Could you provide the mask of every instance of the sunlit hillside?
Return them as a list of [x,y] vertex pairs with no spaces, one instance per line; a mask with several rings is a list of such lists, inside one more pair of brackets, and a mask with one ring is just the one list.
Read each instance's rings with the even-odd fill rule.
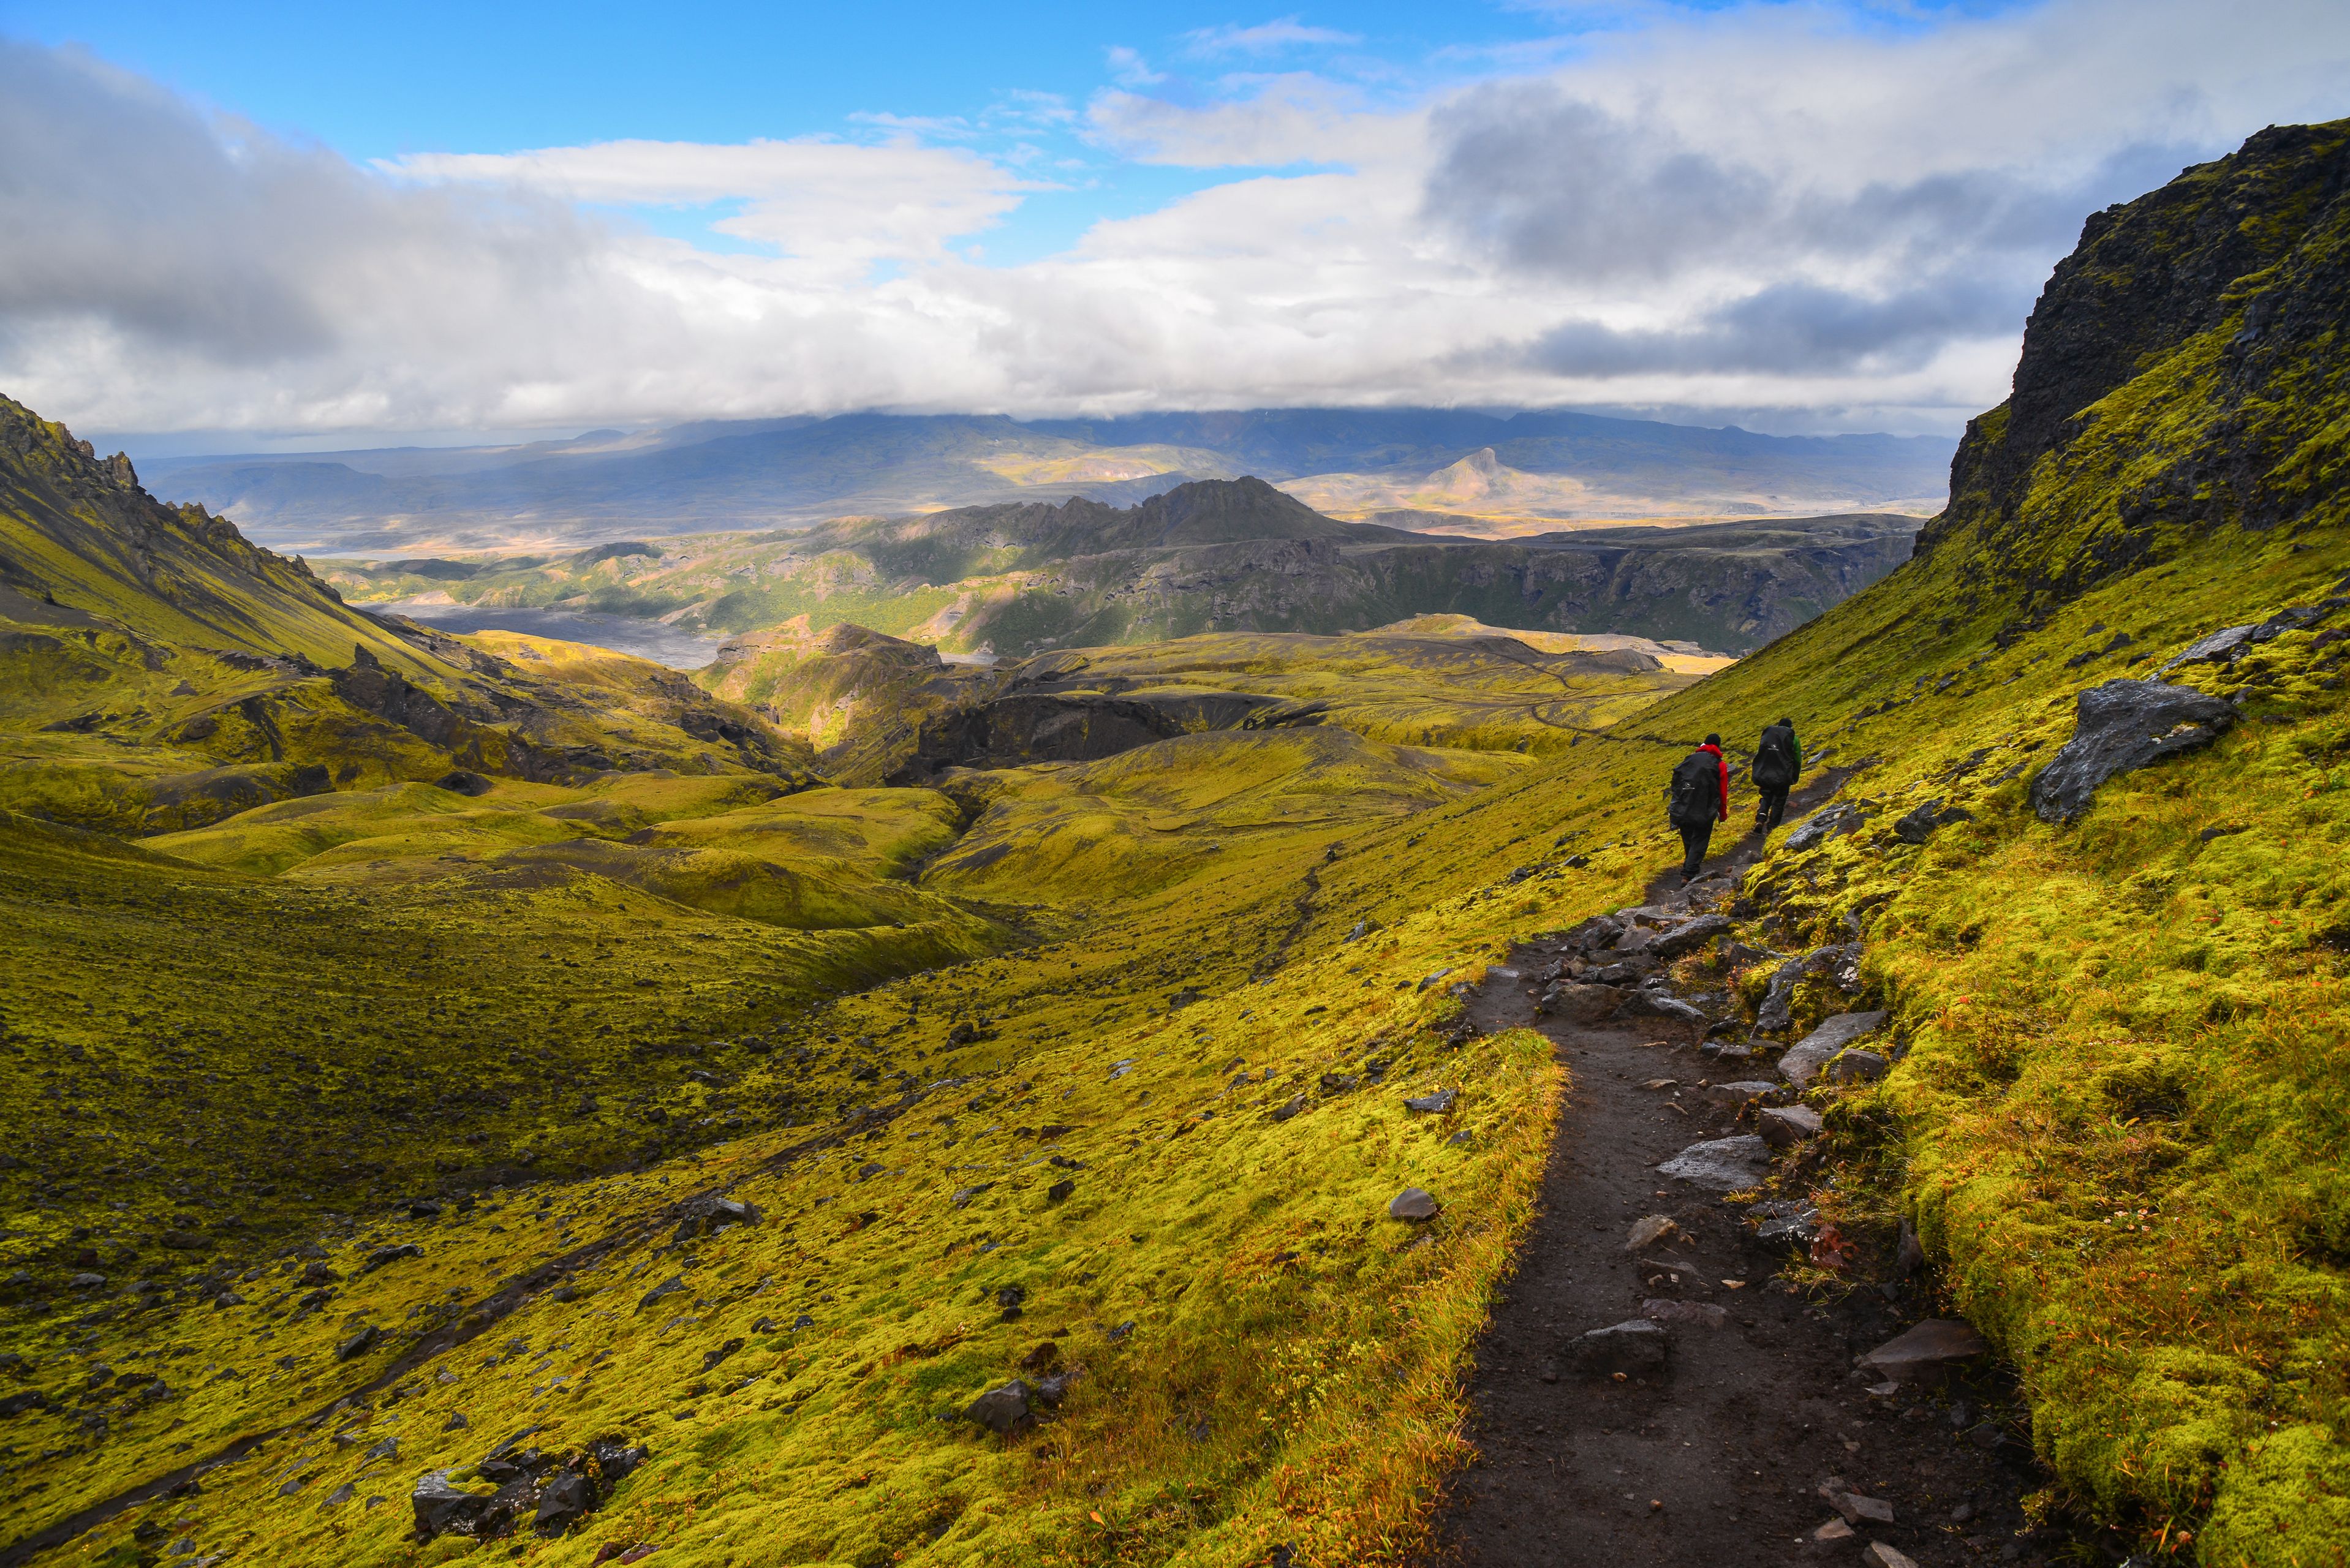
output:
[[[9,815],[0,819],[6,1099],[8,1533],[21,1557],[409,1564],[493,1552],[524,1563],[1414,1563],[1466,1463],[1464,1368],[1533,1213],[1575,1062],[1527,1030],[1480,1032],[1468,1004],[1519,980],[1517,945],[1646,901],[1681,852],[1659,809],[1668,770],[1710,730],[1742,768],[1762,724],[1791,716],[1827,804],[1675,916],[1711,913],[1649,987],[1759,1071],[1830,1013],[1883,1009],[1881,1048],[1787,1091],[1823,1118],[1823,1140],[1730,1198],[1793,1199],[1856,1239],[1915,1235],[1946,1308],[1979,1327],[2021,1390],[2036,1511],[2152,1560],[2284,1566],[2338,1561],[2350,1527],[2343,845],[2350,840],[2350,545],[2340,327],[2350,269],[2349,124],[2278,130],[2093,223],[2034,314],[2011,400],[1975,421],[1918,556],[1873,587],[1702,680],[1644,655],[1546,649],[1489,636],[1213,636],[1055,651],[974,705],[957,675],[889,637],[795,629],[716,693],[578,649],[379,628],[386,652],[223,657],[186,639],[173,582],[136,589],[87,568],[138,498],[53,425],[11,494],[16,539],[86,541],[8,579]],[[245,622],[352,615],[272,556],[236,578],[190,555]],[[317,769],[183,821],[164,809],[194,763]],[[1789,1244],[1762,1286],[1824,1302],[1885,1283]],[[897,683],[911,716],[892,732],[849,668]],[[394,653],[431,703],[385,696]]]

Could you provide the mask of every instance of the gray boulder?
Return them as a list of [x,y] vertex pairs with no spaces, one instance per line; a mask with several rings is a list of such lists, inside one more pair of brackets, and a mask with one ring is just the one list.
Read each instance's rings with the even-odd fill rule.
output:
[[446,1470],[429,1471],[416,1482],[411,1494],[414,1524],[420,1536],[427,1540],[447,1533],[473,1533],[486,1514],[491,1501],[490,1495],[467,1492],[451,1486]]
[[1773,1147],[1782,1149],[1789,1148],[1821,1133],[1825,1125],[1819,1113],[1805,1105],[1765,1107],[1758,1116],[1758,1134]]
[[1653,939],[1648,945],[1648,951],[1662,957],[1670,957],[1694,950],[1731,931],[1731,923],[1726,916],[1717,913],[1704,915],[1686,922]]
[[1628,997],[1621,1011],[1627,1013],[1668,1019],[1675,1022],[1702,1023],[1707,1022],[1706,1015],[1692,1004],[1658,992],[1639,991]]
[[1823,1081],[1840,1085],[1874,1082],[1884,1077],[1889,1070],[1889,1059],[1876,1052],[1856,1047],[1847,1049],[1825,1064],[1821,1073]]
[[2231,703],[2190,689],[2156,681],[2117,679],[2083,691],[2076,698],[2076,732],[2032,782],[2028,800],[2043,821],[2069,824],[2087,811],[2098,786],[2116,774],[2140,769],[2160,759],[2207,744],[2231,727],[2239,715]]
[[1961,1362],[1981,1355],[1991,1348],[1988,1342],[1970,1325],[1960,1320],[1928,1319],[1859,1358],[1859,1365],[1898,1382],[1933,1378]]
[[1440,1207],[1433,1196],[1425,1190],[1415,1187],[1406,1189],[1389,1202],[1388,1212],[1391,1218],[1417,1221],[1434,1219]]
[[2339,598],[2314,605],[2289,607],[2262,622],[2226,628],[2200,639],[2160,667],[2157,675],[2166,675],[2181,665],[2197,662],[2232,663],[2246,649],[2316,621],[2343,604]]
[[1830,1017],[1783,1055],[1778,1064],[1780,1073],[1799,1088],[1808,1087],[1828,1063],[1856,1041],[1881,1029],[1890,1014],[1880,1010],[1868,1012],[1839,1014]]
[[1665,1327],[1644,1317],[1634,1319],[1577,1335],[1567,1343],[1562,1357],[1573,1370],[1588,1376],[1611,1376],[1659,1370],[1666,1364],[1670,1338]]
[[585,1476],[567,1471],[554,1477],[541,1490],[533,1522],[537,1532],[546,1536],[559,1535],[594,1507],[593,1490]]
[[1907,843],[1922,846],[1938,827],[1970,819],[1972,814],[1962,807],[1953,806],[1945,809],[1938,799],[1930,799],[1897,820],[1894,825],[1895,836]]
[[1714,1190],[1731,1191],[1757,1185],[1768,1171],[1770,1148],[1759,1136],[1742,1135],[1694,1144],[1658,1168],[1663,1175]]
[[1857,942],[1823,947],[1783,962],[1773,972],[1755,1022],[1757,1031],[1768,1033],[1784,1029],[1791,1023],[1794,992],[1804,978],[1819,972],[1828,974],[1839,989],[1849,993],[1858,989],[1861,949]]
[[1865,815],[1849,802],[1835,802],[1804,818],[1791,830],[1782,847],[1792,852],[1806,852],[1830,838],[1856,832],[1865,820]]
[[1015,1379],[978,1397],[963,1413],[965,1418],[1002,1436],[1012,1436],[1035,1425],[1035,1413],[1031,1404],[1029,1386],[1024,1380]]
[[1610,985],[1562,982],[1552,987],[1542,996],[1537,1011],[1570,1023],[1584,1024],[1596,1023],[1612,1015],[1624,1002],[1625,992]]

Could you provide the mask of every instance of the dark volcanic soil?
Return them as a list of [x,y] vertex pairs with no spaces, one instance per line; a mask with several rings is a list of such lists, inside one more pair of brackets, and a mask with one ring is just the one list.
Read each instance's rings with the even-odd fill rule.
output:
[[[1935,1310],[1929,1280],[1898,1277],[1892,1258],[1863,1258],[1853,1275],[1880,1282],[1811,1297],[1777,1275],[1794,1253],[1755,1243],[1741,1207],[1661,1175],[1654,1168],[1695,1141],[1752,1130],[1699,1087],[1702,1079],[1773,1075],[1720,1068],[1694,1049],[1693,1027],[1657,1023],[1581,1028],[1535,1017],[1526,983],[1495,977],[1472,1005],[1484,1029],[1534,1025],[1555,1041],[1572,1078],[1536,1222],[1477,1352],[1467,1435],[1481,1457],[1454,1479],[1439,1521],[1437,1562],[1448,1568],[1628,1568],[1846,1562],[1875,1568],[2049,1561],[2060,1538],[2026,1530],[2018,1497],[2041,1484],[2009,1380],[1994,1366],[1943,1385],[1878,1394],[1853,1361]],[[1617,1378],[1562,1367],[1557,1351],[1575,1334],[1637,1318],[1657,1299],[1720,1305],[1724,1324],[1675,1324],[1665,1369]],[[1863,1521],[1848,1535],[1820,1542],[1814,1533],[1837,1516],[1820,1493],[1828,1480],[1892,1506],[1891,1524]],[[1682,1234],[1634,1252],[1626,1246],[1636,1221],[1669,1215]],[[1736,840],[1709,868],[1742,869],[1760,841]],[[1539,944],[1513,960],[1529,978],[1554,955]],[[1710,903],[1731,885],[1711,877],[1691,893]],[[1678,884],[1678,867],[1650,896]]]

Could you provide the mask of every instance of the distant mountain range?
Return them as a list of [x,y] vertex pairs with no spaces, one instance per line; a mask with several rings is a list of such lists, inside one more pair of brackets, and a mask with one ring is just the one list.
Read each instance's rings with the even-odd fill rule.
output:
[[1626,634],[1742,654],[1884,576],[1908,557],[1918,519],[1886,513],[1708,524],[1595,527],[1508,540],[1467,539],[1329,518],[1260,480],[1193,481],[1126,509],[1086,499],[1001,503],[889,519],[848,519],[802,531],[707,535],[608,543],[563,554],[318,562],[324,577],[351,599],[579,610],[639,617],[702,634],[737,634],[806,618],[813,629],[847,621],[953,651],[1021,657],[1045,649],[1153,642],[1205,632],[1350,633],[1429,614],[1467,615],[1490,627],[1541,631]]
[[316,552],[396,553],[566,545],[674,533],[802,527],[845,515],[895,515],[987,503],[1079,498],[1128,506],[1191,480],[1256,475],[1339,518],[1498,535],[1537,533],[1584,521],[1749,517],[1880,510],[1928,514],[1940,506],[1954,442],[1939,437],[1783,437],[1564,412],[1299,410],[1143,415],[1104,421],[1018,421],[998,416],[851,416],[690,424],[634,433],[608,431],[520,446],[172,458],[142,465],[157,493],[230,514],[258,541]]

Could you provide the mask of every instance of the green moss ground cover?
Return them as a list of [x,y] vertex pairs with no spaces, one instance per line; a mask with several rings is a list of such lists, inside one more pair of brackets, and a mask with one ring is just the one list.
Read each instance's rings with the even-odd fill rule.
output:
[[[2026,358],[2015,403],[1980,421],[1923,559],[1750,659],[1533,763],[1465,751],[1433,763],[1350,736],[1347,757],[1300,757],[1295,736],[1201,736],[1078,768],[951,777],[941,790],[740,796],[705,779],[497,785],[446,810],[389,780],[303,812],[275,805],[147,846],[12,817],[1,834],[10,1124],[32,1130],[7,1170],[10,1386],[46,1396],[11,1418],[7,1530],[27,1534],[159,1474],[255,1438],[190,1493],[114,1514],[71,1550],[118,1563],[162,1535],[254,1562],[438,1562],[478,1549],[406,1533],[406,1488],[529,1426],[547,1447],[620,1433],[654,1457],[576,1534],[488,1549],[554,1563],[644,1540],[678,1563],[1028,1562],[1342,1564],[1409,1561],[1459,1444],[1461,1361],[1523,1224],[1563,1083],[1539,1042],[1460,1031],[1453,991],[1520,938],[1635,900],[1672,854],[1658,805],[1667,767],[1707,729],[1741,741],[1788,712],[1860,823],[1799,853],[1779,836],[1729,903],[1747,940],[1789,953],[1859,939],[1863,1000],[1887,1006],[1893,1069],[1879,1084],[1827,1089],[1831,1214],[1915,1222],[1962,1311],[2016,1366],[2055,1486],[2042,1501],[2116,1521],[2147,1553],[2257,1566],[2340,1562],[2350,1530],[2343,1018],[2348,618],[2339,312],[2293,308],[2350,276],[2336,128],[2300,129],[2097,225],[2058,284],[2133,302],[2188,274],[2162,261],[2207,240],[2246,268],[2213,302],[2160,311],[2070,409]],[[2293,605],[2324,612],[2232,660],[2174,671],[2242,715],[2216,743],[2108,783],[2069,826],[2029,811],[2031,776],[2071,734],[2077,693]],[[1025,1364],[1078,1373],[1052,1420],[999,1439],[954,1414]],[[728,907],[714,853],[827,879],[823,898]],[[761,1208],[760,1222],[709,1234],[679,1201],[720,1188]],[[996,811],[1035,813],[984,867],[961,846]],[[1444,1204],[1424,1228],[1384,1217],[1408,1182]],[[434,1180],[477,1199],[416,1220],[404,1204]],[[1815,981],[1797,992],[1797,1028],[1852,1002]],[[1214,855],[1156,857],[1162,834],[1216,836]],[[1414,1117],[1406,1093],[1460,1088],[1445,1116]],[[1776,955],[1737,978],[1750,1005]]]

